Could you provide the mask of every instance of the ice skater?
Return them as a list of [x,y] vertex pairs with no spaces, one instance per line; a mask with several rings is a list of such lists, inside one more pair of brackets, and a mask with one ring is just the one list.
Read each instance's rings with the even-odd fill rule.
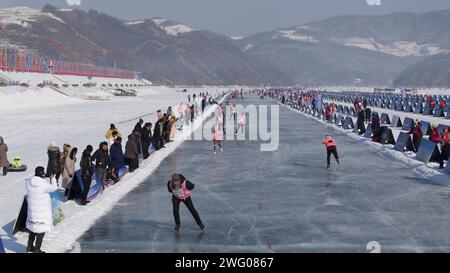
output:
[[172,194],[173,212],[175,223],[175,230],[178,231],[180,227],[180,223],[179,206],[182,201],[190,211],[201,230],[204,230],[204,226],[197,211],[194,207],[193,203],[191,199],[191,190],[194,189],[195,185],[186,179],[183,175],[179,174],[173,174],[171,180],[167,182],[168,191]]
[[214,154],[217,154],[217,151],[219,148],[222,153],[223,151],[222,144],[223,136],[222,131],[219,129],[213,128],[211,131],[213,136],[214,150]]
[[240,116],[239,117],[238,127],[237,127],[235,131],[235,135],[237,135],[239,130],[240,129],[241,129],[241,133],[243,136],[244,132],[244,131],[246,123],[246,117],[245,112],[241,112]]
[[326,145],[327,149],[327,168],[330,168],[330,161],[331,155],[332,153],[338,165],[340,166],[340,163],[338,154],[337,149],[337,145],[330,135],[326,135],[324,141],[323,139],[322,144]]

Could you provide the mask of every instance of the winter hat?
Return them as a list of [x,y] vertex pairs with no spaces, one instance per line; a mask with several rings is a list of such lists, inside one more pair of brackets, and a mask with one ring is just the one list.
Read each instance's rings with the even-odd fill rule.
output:
[[93,150],[93,147],[91,145],[87,145],[86,149],[90,154]]
[[44,167],[40,166],[38,166],[37,168],[36,166],[35,172],[35,176],[43,178],[45,177],[45,171]]
[[57,142],[51,141],[49,145],[49,147],[58,147],[56,143]]
[[110,124],[110,130],[112,130],[116,129],[115,125],[114,124]]
[[142,124],[144,122],[143,119],[139,119],[139,123]]
[[325,138],[326,139],[331,139],[331,136],[330,135],[326,135]]
[[173,174],[171,180],[171,182],[180,181],[181,183],[181,179],[179,174]]

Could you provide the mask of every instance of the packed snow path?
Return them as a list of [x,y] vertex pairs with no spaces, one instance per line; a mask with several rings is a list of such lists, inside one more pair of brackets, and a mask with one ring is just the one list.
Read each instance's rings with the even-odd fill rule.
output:
[[[374,241],[380,243],[382,252],[413,252],[450,251],[450,239],[447,228],[450,223],[450,201],[448,188],[434,185],[397,162],[385,158],[356,143],[347,136],[337,135],[335,131],[284,107],[280,107],[280,146],[276,152],[260,152],[260,143],[255,141],[229,141],[224,143],[224,152],[214,156],[211,141],[186,141],[159,165],[148,179],[118,203],[108,214],[101,218],[79,240],[82,252],[321,252],[367,252],[368,243]],[[201,233],[184,204],[180,205],[181,229],[177,234],[174,230],[171,196],[167,191],[166,184],[173,172],[182,173],[197,186],[193,191],[193,201],[207,229]],[[337,168],[333,160],[330,171],[325,168],[325,148],[320,143],[325,134],[333,134],[337,141],[343,167]],[[244,102],[272,104],[269,100],[248,99]]]

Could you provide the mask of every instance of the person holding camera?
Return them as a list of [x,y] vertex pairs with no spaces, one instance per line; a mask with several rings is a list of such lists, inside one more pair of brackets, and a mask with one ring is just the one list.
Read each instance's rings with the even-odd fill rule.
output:
[[92,163],[92,159],[91,154],[93,150],[93,147],[89,144],[83,152],[80,164],[82,176],[83,187],[83,191],[81,197],[81,205],[84,205],[83,206],[87,204],[87,200],[88,192],[89,192],[92,180],[93,172]]
[[45,168],[40,166],[35,169],[35,176],[26,181],[27,201],[28,205],[26,226],[29,232],[29,238],[27,248],[27,253],[45,253],[41,248],[45,232],[51,231],[53,226],[53,221],[51,200],[50,193],[57,191],[58,187],[54,174],[49,173],[47,175],[50,180],[50,184],[46,179]]

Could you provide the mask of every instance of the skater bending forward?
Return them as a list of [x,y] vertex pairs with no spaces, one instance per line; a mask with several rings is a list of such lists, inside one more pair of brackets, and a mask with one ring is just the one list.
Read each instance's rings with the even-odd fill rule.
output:
[[330,159],[332,153],[335,158],[337,163],[339,166],[340,164],[339,157],[337,151],[337,145],[330,135],[326,135],[324,141],[323,139],[322,144],[326,145],[327,151],[327,168],[331,167],[330,166]]
[[175,223],[176,225],[174,229],[178,231],[180,227],[180,223],[179,208],[181,201],[185,204],[193,216],[200,229],[203,230],[204,226],[197,211],[194,207],[193,203],[190,196],[191,192],[195,185],[186,179],[183,175],[179,174],[173,174],[171,180],[167,184],[168,190],[172,195],[173,211]]
[[223,136],[222,132],[218,129],[213,128],[211,131],[212,131],[214,147],[214,154],[216,154],[218,149],[220,149],[221,152],[223,152],[222,144]]

